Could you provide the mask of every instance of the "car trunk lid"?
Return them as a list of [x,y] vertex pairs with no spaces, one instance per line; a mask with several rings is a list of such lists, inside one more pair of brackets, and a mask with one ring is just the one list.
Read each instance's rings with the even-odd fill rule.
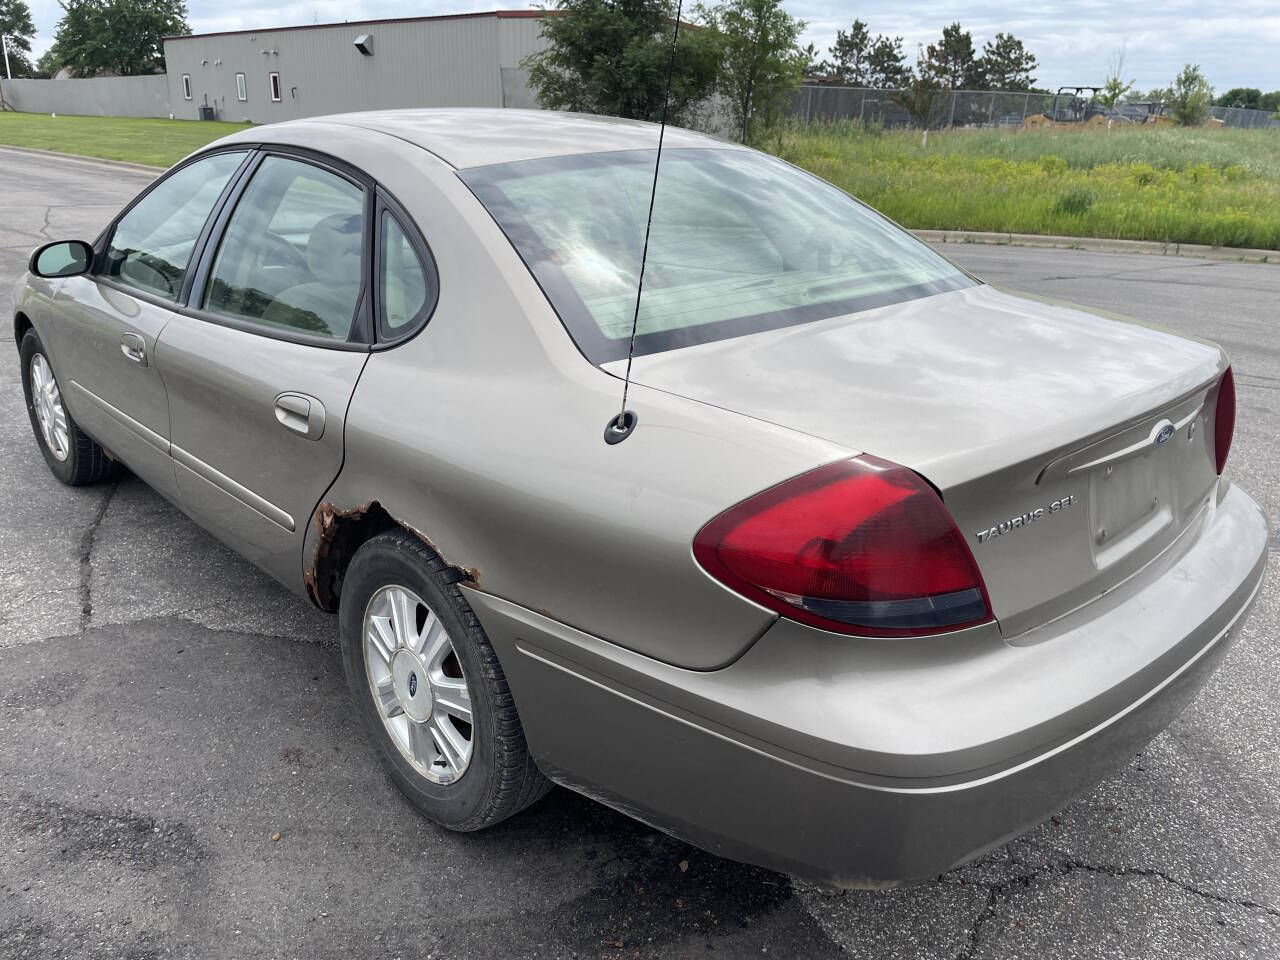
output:
[[[1226,360],[1216,346],[1127,322],[979,286],[838,318],[635,358],[634,381],[805,432],[913,468],[938,488],[979,563],[1000,627],[1009,638],[1079,606],[1130,576],[1166,548],[1192,523],[1214,488],[1213,418],[1216,384]],[[605,368],[621,373],[621,362]]]

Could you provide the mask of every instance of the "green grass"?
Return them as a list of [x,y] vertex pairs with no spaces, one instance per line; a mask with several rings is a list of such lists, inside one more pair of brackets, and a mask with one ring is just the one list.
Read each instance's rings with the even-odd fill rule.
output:
[[920,132],[865,130],[849,123],[818,127],[794,127],[774,134],[763,144],[786,159],[826,178],[908,227],[1144,240],[1280,249],[1280,131],[1161,128],[1100,130],[1094,129],[931,132],[924,147]]
[[[948,131],[931,133],[924,147],[919,132],[879,131],[847,123],[784,129],[769,136],[764,146],[846,189],[899,222],[911,228],[1049,234],[1280,249],[1280,131],[1155,128]],[[206,143],[247,126],[232,123],[0,113],[0,143],[166,167]]]
[[123,118],[33,114],[2,112],[0,116],[0,144],[48,150],[93,157],[166,167],[209,142],[245,128],[248,124],[135,118]]

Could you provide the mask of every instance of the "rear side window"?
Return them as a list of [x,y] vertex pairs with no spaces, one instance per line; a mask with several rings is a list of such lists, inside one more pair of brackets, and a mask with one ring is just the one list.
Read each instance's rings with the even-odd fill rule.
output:
[[382,216],[381,253],[379,269],[379,324],[381,336],[385,339],[395,339],[409,332],[420,322],[435,300],[434,273],[428,270],[396,217],[385,211]]
[[273,155],[264,159],[237,203],[220,243],[202,303],[204,309],[270,329],[285,330],[344,341],[350,338],[364,278],[364,189],[336,174],[303,161]]
[[214,205],[246,155],[242,151],[213,155],[182,167],[157,185],[126,213],[117,224],[107,250],[102,274],[132,288],[170,300],[176,300],[179,296],[194,246]]

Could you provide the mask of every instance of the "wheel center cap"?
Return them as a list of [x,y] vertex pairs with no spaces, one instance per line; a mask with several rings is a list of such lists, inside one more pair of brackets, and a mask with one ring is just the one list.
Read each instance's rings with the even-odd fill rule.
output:
[[431,715],[432,703],[431,687],[427,679],[426,670],[418,657],[408,650],[402,649],[396,652],[391,663],[391,669],[395,691],[401,707],[409,718],[418,722],[426,720]]

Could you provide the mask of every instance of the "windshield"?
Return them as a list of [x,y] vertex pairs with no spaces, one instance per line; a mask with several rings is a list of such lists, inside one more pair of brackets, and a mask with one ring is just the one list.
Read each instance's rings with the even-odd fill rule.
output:
[[[637,356],[835,316],[970,286],[977,282],[882,216],[831,185],[773,157],[747,150],[696,148],[663,150],[638,321]],[[656,151],[643,150],[540,159],[463,170],[459,174],[502,228],[537,279],[583,354],[597,364],[627,356]]]

